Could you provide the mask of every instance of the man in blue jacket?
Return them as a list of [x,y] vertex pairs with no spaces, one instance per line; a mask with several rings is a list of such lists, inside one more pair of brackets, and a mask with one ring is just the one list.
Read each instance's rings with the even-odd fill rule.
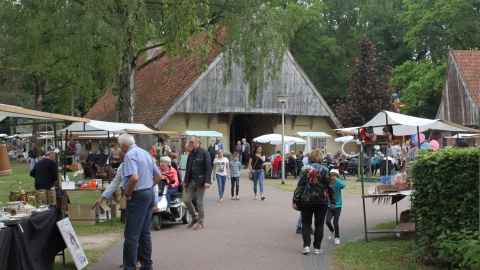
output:
[[[194,228],[196,230],[201,230],[204,226],[203,219],[204,221],[204,197],[206,189],[210,188],[211,182],[212,166],[209,153],[204,149],[200,147],[199,139],[192,135],[189,139],[189,144],[193,147],[193,151],[189,153],[187,161],[187,167],[183,184],[183,187],[186,192],[185,203],[192,218],[191,222],[186,227],[190,228],[197,224]],[[198,213],[196,212],[191,199],[197,194],[197,199]]]

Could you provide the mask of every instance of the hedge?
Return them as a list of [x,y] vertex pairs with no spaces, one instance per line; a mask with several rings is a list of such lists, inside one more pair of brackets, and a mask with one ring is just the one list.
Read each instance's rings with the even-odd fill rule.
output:
[[446,232],[476,231],[479,227],[479,175],[480,149],[471,147],[466,149],[448,148],[441,150],[427,150],[421,151],[411,170],[411,175],[414,179],[413,183],[414,193],[414,208],[418,219],[417,229],[421,237],[419,243],[430,256],[438,257],[439,251],[439,245],[434,245],[435,241],[440,241],[439,236],[445,236]]

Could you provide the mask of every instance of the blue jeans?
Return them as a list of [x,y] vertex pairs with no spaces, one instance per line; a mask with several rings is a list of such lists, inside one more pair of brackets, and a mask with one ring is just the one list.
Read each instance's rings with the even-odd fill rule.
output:
[[166,196],[167,200],[167,207],[170,208],[171,204],[170,200],[171,196],[172,195],[178,192],[178,189],[176,188],[167,188],[167,192]]
[[297,227],[301,227],[302,225],[302,213],[300,212],[299,218],[297,223]]
[[218,188],[220,199],[222,199],[224,194],[225,186],[227,177],[225,174],[225,176],[218,174],[216,174],[216,179],[218,183]]
[[132,198],[126,202],[126,224],[124,232],[124,244],[123,255],[124,269],[136,269],[136,264],[139,260],[143,269],[152,269],[152,261],[151,257],[152,251],[152,246],[150,228],[150,223],[152,215],[152,210],[155,198],[153,190],[151,188],[132,192]]
[[255,196],[257,193],[257,185],[259,182],[260,189],[260,193],[263,194],[264,190],[263,184],[264,182],[264,175],[265,175],[263,170],[259,171],[254,171],[253,176],[254,187],[253,188]]

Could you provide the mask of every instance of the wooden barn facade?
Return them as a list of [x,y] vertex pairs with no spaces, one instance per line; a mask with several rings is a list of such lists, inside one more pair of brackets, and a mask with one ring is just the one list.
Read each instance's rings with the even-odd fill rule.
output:
[[[209,67],[205,72],[197,71],[195,64],[188,60],[163,58],[151,64],[137,74],[137,100],[134,118],[135,122],[150,125],[161,130],[174,131],[180,134],[187,130],[213,130],[223,133],[222,143],[227,150],[233,150],[236,142],[245,137],[251,143],[253,138],[266,134],[282,132],[281,124],[282,104],[276,99],[276,95],[287,95],[291,97],[285,105],[285,136],[300,131],[322,131],[333,136],[326,139],[317,139],[315,147],[325,148],[329,151],[339,150],[341,144],[334,142],[335,134],[331,129],[340,128],[340,123],[322,97],[289,52],[285,54],[282,68],[277,80],[269,82],[263,91],[258,94],[255,104],[249,104],[248,99],[249,87],[242,81],[242,70],[234,65],[233,70],[233,80],[224,85],[225,71],[223,65],[223,54],[218,50],[212,50],[203,64]],[[110,90],[95,104],[85,117],[98,120],[115,121],[114,97]],[[183,152],[185,140],[181,140],[178,136],[173,136],[169,142],[171,148]],[[201,138],[204,149],[213,142],[213,138]],[[264,152],[273,153],[273,146],[264,146]],[[175,71],[167,77],[167,68],[175,66]],[[297,150],[304,149],[300,145]]]
[[444,82],[442,98],[441,103],[436,118],[444,119],[462,125],[475,128],[479,128],[480,86],[480,51],[470,50],[451,50],[449,53]]

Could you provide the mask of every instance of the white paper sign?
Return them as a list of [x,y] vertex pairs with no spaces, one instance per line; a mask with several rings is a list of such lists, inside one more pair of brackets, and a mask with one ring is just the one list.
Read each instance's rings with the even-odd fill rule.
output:
[[68,217],[61,220],[56,223],[64,240],[73,258],[76,268],[79,270],[83,268],[88,264],[88,260],[84,252],[80,242],[75,233],[70,221]]

